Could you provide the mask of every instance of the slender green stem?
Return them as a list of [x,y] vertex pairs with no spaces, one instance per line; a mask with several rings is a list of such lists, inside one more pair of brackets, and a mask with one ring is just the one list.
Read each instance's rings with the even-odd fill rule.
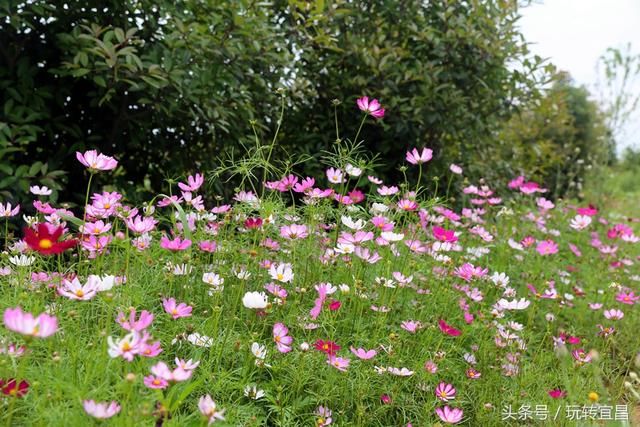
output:
[[337,105],[334,105],[334,116],[336,132],[336,142],[338,142],[340,141],[339,130],[338,122],[337,109]]
[[[268,167],[277,138],[280,130],[284,115],[285,103],[285,99],[283,95],[281,98],[281,108],[279,117],[277,123],[277,127],[270,145],[267,157],[263,166],[263,176],[262,183],[266,182]],[[264,192],[264,185],[262,188],[262,195]]]
[[363,117],[353,142],[355,144],[357,144],[358,138],[362,128],[365,122],[368,115],[366,113]]
[[422,163],[419,163],[419,173],[415,191],[417,197],[419,193],[421,180],[422,176],[423,169],[422,167]]

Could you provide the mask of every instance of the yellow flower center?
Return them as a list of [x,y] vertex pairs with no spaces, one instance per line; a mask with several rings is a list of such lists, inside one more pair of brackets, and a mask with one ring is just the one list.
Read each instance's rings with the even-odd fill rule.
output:
[[275,341],[279,343],[281,339],[281,337],[279,336],[277,336],[273,339],[275,339]]
[[122,351],[126,352],[131,350],[132,347],[131,346],[129,343],[130,342],[125,342],[122,347]]
[[41,239],[39,242],[39,247],[42,249],[49,249],[53,246],[53,242],[49,239]]
[[83,291],[84,290],[77,290],[75,293],[76,296],[81,298],[82,297],[85,295]]
[[277,279],[280,280],[280,281],[284,279],[284,275],[282,274],[277,274]]

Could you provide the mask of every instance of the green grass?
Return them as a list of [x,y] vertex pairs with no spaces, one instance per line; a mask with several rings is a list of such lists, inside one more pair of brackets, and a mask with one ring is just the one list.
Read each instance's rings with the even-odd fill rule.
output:
[[[232,214],[221,216],[218,236],[206,236],[202,221],[192,233],[194,244],[189,250],[173,253],[159,247],[159,233],[155,232],[151,249],[139,253],[124,240],[115,239],[105,254],[92,261],[67,253],[60,257],[40,257],[29,267],[12,267],[12,274],[0,277],[0,309],[18,306],[35,314],[47,310],[58,318],[60,329],[52,338],[27,340],[3,328],[0,335],[5,341],[26,344],[29,354],[17,359],[0,354],[0,378],[26,378],[31,386],[25,398],[0,398],[0,424],[39,426],[87,426],[93,421],[82,409],[82,399],[116,400],[123,406],[120,413],[104,423],[116,426],[155,425],[160,419],[164,426],[205,425],[197,407],[198,398],[208,393],[225,412],[226,420],[215,424],[241,426],[314,426],[318,405],[331,408],[335,426],[424,426],[439,423],[434,408],[444,406],[433,394],[438,382],[452,383],[459,393],[448,405],[464,409],[464,426],[539,425],[578,425],[565,415],[567,405],[592,405],[587,393],[597,392],[600,405],[637,404],[624,387],[638,351],[637,328],[640,321],[637,307],[616,302],[615,282],[637,290],[637,245],[620,242],[616,259],[633,259],[631,267],[609,269],[609,261],[590,245],[589,231],[598,231],[604,241],[607,227],[594,221],[587,230],[576,232],[567,225],[576,212],[558,206],[548,214],[547,230],[559,229],[560,236],[545,234],[522,216],[535,207],[532,198],[517,197],[506,203],[515,213],[497,216],[501,206],[487,208],[485,228],[496,238],[490,243],[469,232],[469,220],[458,226],[446,222],[443,227],[460,231],[461,252],[448,252],[449,261],[411,253],[403,243],[396,245],[401,255],[395,257],[389,247],[364,244],[383,258],[375,264],[367,264],[356,256],[324,265],[318,258],[332,246],[337,232],[320,229],[317,224],[333,222],[340,211],[326,201],[316,206],[299,206],[295,212],[274,196],[258,210],[236,203]],[[108,355],[107,336],[122,337],[127,333],[115,321],[116,314],[131,307],[152,312],[156,317],[147,331],[162,344],[163,352],[153,359],[136,356],[132,363]],[[57,295],[53,287],[31,284],[31,272],[78,273],[83,284],[89,274],[127,275],[126,283],[87,301],[72,301]],[[531,305],[523,311],[507,311],[502,319],[493,318],[492,307],[502,296],[502,290],[485,278],[467,284],[483,292],[483,301],[473,302],[453,286],[466,284],[451,272],[466,262],[507,275],[519,298],[531,299]],[[261,262],[291,262],[296,279],[283,285],[289,294],[283,304],[272,304],[261,317],[241,304],[244,292],[261,290],[272,280]],[[192,378],[161,391],[148,389],[141,380],[158,360],[172,365],[175,357],[201,361]],[[323,281],[350,287],[329,296],[343,304],[336,312],[324,307],[314,330],[303,329],[317,294],[313,286]],[[505,421],[502,410],[509,404],[515,412],[523,405],[547,405],[551,418],[560,407],[558,420]],[[517,241],[529,235],[558,242],[560,253],[543,257],[532,247],[520,253],[506,244],[509,237]],[[432,243],[431,234],[419,229],[417,213],[391,212],[397,230],[404,228],[406,237]],[[337,355],[352,360],[346,373],[327,365],[325,355],[312,347],[317,339],[336,341],[342,348]],[[496,323],[520,322],[524,329],[518,333],[527,349],[519,349],[515,342],[502,349],[495,345]],[[290,243],[279,237],[279,227],[290,222],[284,214],[300,216],[295,222],[308,225],[315,234]],[[277,351],[270,332],[276,322],[285,323],[294,339],[292,352],[283,355]],[[193,316],[174,320],[162,309],[162,297],[172,297],[193,307]],[[430,290],[426,295],[410,287],[387,288],[376,283],[376,278],[391,278],[394,271],[413,276],[414,287]],[[275,224],[265,224],[261,230],[239,232],[244,213],[265,218],[272,214]],[[581,337],[582,343],[563,352],[554,351],[553,337],[562,332]],[[213,271],[225,278],[224,291],[209,296],[209,287],[201,279],[203,273]],[[621,308],[625,317],[613,323],[587,306],[600,301],[604,309]],[[534,298],[525,286],[530,283],[541,291],[554,280],[559,299]],[[578,367],[569,352],[578,346],[598,354],[591,363]],[[506,353],[519,353],[518,374],[509,378],[503,374]],[[207,348],[194,346],[181,337],[194,332],[212,337],[213,344]],[[250,350],[253,341],[267,346],[266,366],[257,366]],[[409,378],[377,373],[373,366],[407,368],[415,372]],[[373,360],[359,360],[347,350],[351,345],[379,351]],[[467,379],[465,353],[474,353],[481,378]],[[637,205],[612,193],[617,202],[612,213],[637,212]],[[221,249],[212,255],[199,251],[195,242],[214,238]],[[436,325],[441,318],[463,331],[460,337],[445,336]],[[255,402],[242,394],[247,384],[256,384],[267,396]],[[465,325],[458,300],[465,297],[476,320]],[[425,326],[413,335],[400,327],[402,320],[418,320]],[[191,273],[177,276],[166,268],[168,262],[189,265]],[[616,326],[617,333],[607,339],[597,336],[597,324]],[[259,244],[267,236],[281,243],[281,251],[271,251]],[[171,208],[164,208],[161,227],[172,227]],[[547,392],[557,387],[567,392],[565,399],[551,399]],[[490,252],[474,259],[465,249],[484,247]],[[422,368],[427,360],[435,361],[440,369],[433,375]],[[248,281],[237,278],[234,272],[243,267],[252,274]],[[583,253],[578,259],[568,250],[568,243],[575,243]],[[372,216],[362,209],[349,215],[366,220]],[[371,304],[391,307],[388,313],[371,311]],[[380,403],[383,393],[391,397],[391,404]],[[169,412],[159,410],[160,401],[171,408]],[[8,254],[3,254],[0,264],[9,265]],[[307,352],[299,347],[304,341],[312,346]],[[122,221],[116,221],[113,227],[122,229]],[[609,217],[607,208],[599,216]]]

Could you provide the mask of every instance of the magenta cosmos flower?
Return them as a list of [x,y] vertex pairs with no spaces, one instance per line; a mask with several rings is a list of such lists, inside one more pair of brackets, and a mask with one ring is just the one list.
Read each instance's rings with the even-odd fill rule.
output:
[[372,99],[370,102],[368,96],[364,96],[357,99],[357,104],[359,109],[364,112],[376,118],[383,118],[385,114],[385,109],[381,105],[377,99]]
[[116,168],[119,162],[112,157],[104,155],[99,153],[95,150],[89,150],[84,153],[76,152],[76,157],[78,161],[88,168],[91,172],[112,170]]
[[102,403],[91,400],[84,400],[83,405],[85,412],[95,418],[101,419],[105,419],[110,418],[120,412],[121,406],[115,401]]
[[192,307],[184,303],[177,304],[176,300],[173,297],[168,299],[163,299],[163,306],[166,312],[171,315],[173,319],[177,319],[183,317],[187,317],[191,316],[192,311]]
[[442,421],[448,424],[454,424],[458,423],[462,420],[463,414],[463,410],[458,408],[450,408],[449,406],[445,406],[442,408],[436,408],[435,412],[439,417]]
[[293,338],[290,336],[288,336],[288,328],[282,323],[276,323],[273,328],[273,338],[279,352],[286,353],[292,350],[291,343],[293,342]]
[[433,151],[428,148],[423,148],[420,153],[415,147],[411,151],[407,151],[406,156],[406,161],[414,165],[421,164],[425,163],[431,160],[433,155]]
[[432,229],[433,237],[437,240],[444,242],[450,242],[452,243],[457,241],[459,239],[455,236],[455,232],[452,230],[447,230],[443,228],[435,225]]
[[461,331],[449,325],[443,320],[439,320],[438,325],[439,323],[439,327],[443,333],[444,333],[451,336],[457,336],[461,335]]
[[39,316],[35,317],[30,313],[22,311],[20,307],[6,309],[3,316],[4,323],[7,329],[27,336],[45,338],[54,334],[58,328],[57,320],[55,316],[51,316],[45,313],[40,314]]

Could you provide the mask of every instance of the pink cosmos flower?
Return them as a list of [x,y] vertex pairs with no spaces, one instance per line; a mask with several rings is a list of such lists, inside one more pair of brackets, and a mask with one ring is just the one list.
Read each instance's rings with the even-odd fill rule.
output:
[[126,225],[132,232],[141,234],[150,232],[154,230],[158,222],[152,217],[142,217],[137,215],[132,217],[128,217],[125,222]]
[[552,240],[545,240],[539,242],[536,247],[536,251],[541,255],[543,256],[555,254],[558,252],[558,245]]
[[290,224],[291,225],[282,226],[280,229],[280,233],[281,237],[292,240],[306,238],[308,235],[308,230],[306,225]]
[[315,179],[311,177],[306,177],[299,183],[294,184],[293,187],[293,191],[299,193],[305,193],[312,189],[315,183]]
[[3,317],[3,321],[6,328],[12,331],[28,336],[43,338],[49,337],[57,331],[58,328],[57,317],[42,313],[35,318],[31,313],[21,311],[23,310],[19,307],[14,308],[7,308],[4,312]]
[[357,105],[360,110],[376,118],[383,118],[385,114],[385,109],[382,107],[377,99],[372,99],[370,102],[368,96],[364,96],[357,99]]
[[168,382],[179,382],[184,381],[190,378],[193,372],[192,370],[185,370],[179,366],[173,370],[170,369],[166,363],[161,361],[151,367],[150,370],[155,377],[163,379]]
[[4,205],[0,203],[0,217],[7,218],[12,217],[18,214],[20,210],[20,206],[19,204],[15,206],[16,207],[12,209],[12,204],[8,202]]
[[640,295],[636,296],[632,291],[630,292],[621,292],[616,295],[616,301],[620,302],[624,304],[631,305],[635,304],[640,298]]
[[310,312],[310,316],[312,320],[316,320],[320,314],[327,295],[327,287],[322,284],[316,287],[318,294],[318,298],[315,299],[314,306]]
[[397,205],[400,210],[409,211],[415,211],[419,206],[415,201],[408,199],[401,199],[403,200],[398,201]]
[[144,335],[142,348],[138,354],[143,357],[152,358],[157,356],[163,351],[161,347],[161,341],[156,341],[150,344],[147,340],[151,338],[148,333],[144,330]]
[[444,382],[440,382],[435,390],[435,394],[437,398],[445,402],[447,402],[454,399],[456,394],[456,390],[454,386],[450,384]]
[[457,424],[462,420],[463,416],[463,410],[458,408],[451,408],[445,405],[443,408],[436,408],[435,412],[439,417],[442,421],[448,424]]
[[406,161],[412,164],[416,165],[425,163],[431,160],[433,156],[433,151],[428,148],[423,148],[420,153],[415,147],[411,151],[407,151],[406,156]]
[[330,168],[326,170],[326,176],[330,183],[336,184],[340,184],[346,182],[346,180],[343,173],[340,169],[334,168]]
[[144,377],[143,382],[146,387],[153,389],[164,389],[168,387],[170,383],[162,378],[153,375],[149,375]]
[[403,321],[401,325],[401,328],[411,333],[416,333],[418,329],[420,329],[422,325],[420,321],[407,320],[409,321]]
[[450,169],[451,172],[458,175],[462,174],[463,171],[461,167],[455,164],[451,164],[449,169]]
[[217,420],[225,420],[224,415],[224,409],[219,410],[216,403],[213,400],[210,395],[204,395],[199,400],[198,407],[202,415],[206,417],[208,421],[208,425],[212,424]]
[[109,345],[108,352],[111,358],[115,358],[120,356],[129,362],[133,361],[135,355],[141,352],[145,344],[145,336],[136,331],[132,331],[121,339],[117,341],[113,339],[110,335],[107,340]]
[[623,318],[624,316],[624,312],[618,309],[611,309],[609,310],[605,310],[603,313],[605,318],[609,319],[610,320],[619,320]]
[[320,406],[316,409],[315,413],[318,417],[315,424],[316,427],[323,427],[328,426],[332,424],[332,412],[328,407]]
[[171,315],[173,319],[177,319],[183,317],[187,317],[191,316],[192,312],[192,307],[184,303],[177,304],[175,298],[170,298],[168,299],[163,299],[163,306],[166,312]]
[[207,240],[203,241],[200,241],[198,245],[199,247],[202,251],[211,253],[215,252],[217,248],[217,243],[214,241]]
[[101,419],[105,419],[110,418],[120,412],[121,406],[115,401],[102,403],[91,400],[83,400],[83,407],[86,413],[91,416],[95,418]]
[[136,320],[136,308],[130,308],[129,313],[129,317],[127,318],[124,312],[119,312],[116,320],[125,330],[132,331],[137,331],[139,332],[147,328],[152,322],[154,318],[153,314],[145,310],[140,313],[138,320]]
[[162,236],[160,243],[160,247],[173,251],[180,251],[188,249],[192,244],[191,240],[187,239],[182,240],[180,237],[176,237],[174,240],[169,240],[166,236]]
[[117,167],[118,163],[113,157],[107,156],[103,154],[99,154],[96,150],[89,150],[84,153],[76,152],[76,156],[77,160],[85,166],[92,172],[113,170]]
[[355,349],[352,345],[349,350],[357,357],[362,360],[367,360],[371,359],[376,356],[377,352],[373,349],[369,350],[366,350],[362,348]]
[[571,354],[578,364],[582,365],[591,362],[592,358],[590,354],[588,353],[583,349],[575,349],[577,350],[573,350]]
[[181,183],[183,182],[178,183],[179,188],[185,192],[196,192],[201,186],[204,182],[204,178],[202,174],[196,172],[195,176],[191,175],[187,177],[187,184]]
[[76,276],[72,281],[65,279],[62,282],[62,286],[58,287],[57,290],[58,294],[67,298],[80,301],[86,301],[91,299],[96,296],[98,291],[96,280],[90,280],[83,286]]
[[345,372],[350,364],[350,360],[345,358],[339,357],[335,355],[329,355],[327,358],[327,363],[339,370],[343,372]]
[[475,369],[474,368],[470,368],[466,370],[465,375],[470,379],[477,379],[481,377],[481,373]]
[[438,367],[436,363],[431,360],[427,360],[429,361],[426,361],[424,367],[425,371],[430,372],[428,373],[434,374],[438,371]]
[[385,196],[390,196],[398,193],[400,189],[396,186],[382,186],[377,189],[377,191],[380,195]]
[[273,328],[273,338],[279,352],[286,353],[292,350],[291,343],[293,342],[293,338],[287,335],[288,333],[288,328],[282,323],[276,323]]
[[85,234],[94,235],[98,235],[103,234],[111,230],[112,225],[101,220],[99,220],[93,223],[88,222],[80,226],[79,229],[80,233]]

